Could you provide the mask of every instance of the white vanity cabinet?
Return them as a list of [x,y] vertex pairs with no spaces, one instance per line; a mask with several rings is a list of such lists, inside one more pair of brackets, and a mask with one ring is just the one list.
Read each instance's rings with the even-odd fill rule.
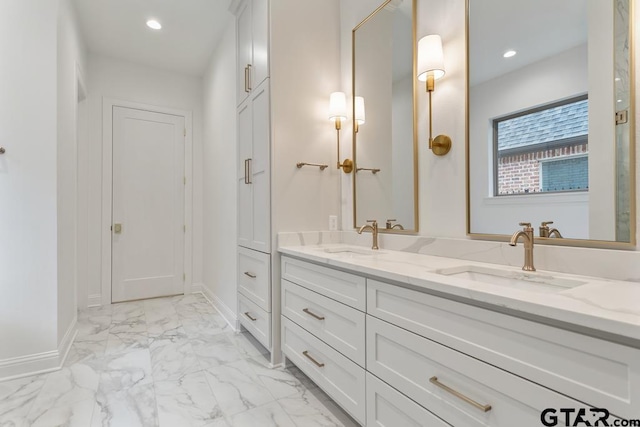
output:
[[[583,410],[593,426],[598,416],[590,409],[603,408],[619,418],[636,419],[640,416],[640,349],[582,332],[579,328],[556,324],[550,320],[534,321],[499,312],[500,308],[481,307],[414,289],[287,256],[282,257],[282,277],[285,284],[282,301],[284,354],[358,420],[366,425],[469,426],[505,427],[542,425],[541,414],[548,409],[555,410],[560,426],[566,425],[561,409]],[[289,344],[295,334],[304,334],[315,347],[326,349],[328,355],[335,352],[356,363],[352,368],[357,374],[364,366],[366,419],[353,412],[356,393],[339,393],[330,379],[319,379],[323,370],[304,360],[303,347]],[[358,316],[349,321],[341,319],[346,340],[333,337],[340,329],[325,330],[324,320],[313,319],[303,314],[308,305],[318,317],[330,316],[338,307],[360,313],[360,307],[364,307],[365,324],[361,326]],[[361,342],[365,343],[365,364],[358,362]],[[363,285],[366,297],[364,306],[358,302]],[[569,414],[569,426],[575,423],[577,412]]]
[[375,280],[368,279],[367,284],[367,311],[371,315],[512,373],[591,405],[604,408],[621,417],[637,418],[640,411],[640,350],[612,342],[559,328],[477,307]]
[[366,291],[364,278],[289,257],[282,257],[281,273],[282,277],[282,350],[285,356],[294,363],[358,421],[364,425],[366,417],[365,376],[365,315]]

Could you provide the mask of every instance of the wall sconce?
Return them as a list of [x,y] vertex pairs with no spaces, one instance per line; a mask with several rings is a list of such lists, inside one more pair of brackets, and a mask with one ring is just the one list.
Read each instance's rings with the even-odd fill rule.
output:
[[447,154],[450,150],[452,142],[450,137],[446,135],[439,135],[433,138],[432,121],[432,93],[435,88],[435,80],[443,77],[445,73],[443,55],[442,43],[440,35],[428,35],[419,40],[418,47],[418,67],[417,69],[419,81],[426,81],[426,90],[429,95],[429,147],[435,155],[441,156]]
[[355,132],[357,133],[359,130],[359,126],[364,124],[366,120],[365,119],[365,109],[364,98],[356,95],[355,100]]
[[330,94],[329,111],[329,119],[334,121],[337,134],[337,154],[338,158],[337,165],[338,169],[342,168],[344,173],[351,173],[353,170],[353,161],[349,159],[346,159],[340,164],[340,132],[342,120],[347,120],[347,113],[346,96],[344,92],[334,92]]

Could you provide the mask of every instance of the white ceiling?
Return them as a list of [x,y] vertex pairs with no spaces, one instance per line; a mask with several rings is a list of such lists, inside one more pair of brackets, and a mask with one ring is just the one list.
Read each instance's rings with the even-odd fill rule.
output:
[[[230,0],[73,0],[88,49],[93,52],[141,64],[197,76],[203,73],[212,52],[219,40],[228,21],[232,16],[228,10]],[[157,32],[146,27],[147,19],[157,19],[164,27]]]
[[[470,0],[470,84],[474,85],[496,77],[547,57],[559,53],[587,42],[587,2],[583,0]],[[511,49],[516,50],[518,55],[508,59],[503,58],[504,52]]]

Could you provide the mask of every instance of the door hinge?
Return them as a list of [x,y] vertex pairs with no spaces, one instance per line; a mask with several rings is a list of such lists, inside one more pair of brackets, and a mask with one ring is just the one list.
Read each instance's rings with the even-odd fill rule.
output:
[[183,225],[183,232],[186,232],[186,225]]
[[186,175],[183,179],[184,186],[185,184],[186,186],[187,180]]
[[184,129],[184,135],[186,138],[187,135],[187,131],[185,127]]
[[183,282],[186,281],[186,273],[183,273]]
[[615,115],[615,121],[616,125],[625,124],[628,122],[628,110],[624,110],[620,111],[617,111]]

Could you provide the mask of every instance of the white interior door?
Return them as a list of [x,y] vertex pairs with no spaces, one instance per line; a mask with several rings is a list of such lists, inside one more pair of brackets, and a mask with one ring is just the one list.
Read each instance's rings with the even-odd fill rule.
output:
[[184,287],[184,169],[185,117],[120,107],[113,107],[113,188],[112,239],[112,302],[116,302],[169,295],[182,294]]

